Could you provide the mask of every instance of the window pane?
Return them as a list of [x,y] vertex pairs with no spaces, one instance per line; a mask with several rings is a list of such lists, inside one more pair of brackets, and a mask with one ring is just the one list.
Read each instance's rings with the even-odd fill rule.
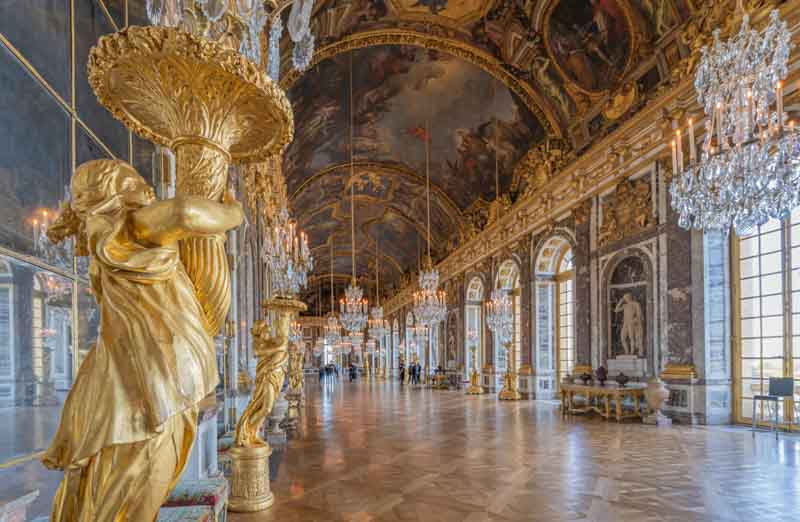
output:
[[753,236],[746,239],[742,239],[739,244],[739,252],[741,258],[745,258],[753,256],[758,254],[758,250],[759,240],[758,236]]
[[762,235],[760,239],[760,250],[762,254],[764,254],[781,250],[781,230],[776,230],[767,234]]
[[761,339],[742,339],[742,357],[761,357]]
[[748,318],[757,317],[761,315],[760,298],[751,298],[749,299],[743,299],[741,302],[741,316],[744,318]]
[[770,338],[763,338],[761,342],[762,342],[762,357],[783,357],[783,337],[772,337]]
[[761,336],[761,324],[760,319],[748,319],[746,320],[742,320],[741,324],[742,336],[744,338],[752,338]]
[[763,255],[760,257],[761,263],[760,269],[762,274],[772,273],[781,271],[782,268],[781,263],[781,252],[775,252],[771,254]]
[[761,277],[761,291],[762,295],[778,293],[782,292],[782,276],[779,272],[774,274]]
[[759,279],[757,278],[742,279],[740,283],[741,296],[744,298],[760,295]]
[[759,257],[752,257],[747,259],[743,259],[740,263],[740,273],[741,277],[751,277],[759,274]]

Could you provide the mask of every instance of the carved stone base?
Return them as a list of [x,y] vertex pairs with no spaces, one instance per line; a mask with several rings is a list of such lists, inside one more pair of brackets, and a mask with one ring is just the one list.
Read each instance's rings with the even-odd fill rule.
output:
[[659,411],[650,414],[643,418],[643,424],[662,426],[672,426],[672,419],[664,415]]
[[647,364],[646,360],[635,355],[617,355],[616,357],[607,361],[608,369],[608,374],[611,378],[621,373],[623,373],[630,377],[644,377],[647,372]]
[[274,503],[274,497],[270,489],[268,461],[272,450],[267,444],[254,447],[242,447],[234,446],[229,451],[231,459],[230,493],[228,509],[234,512],[255,512],[265,510]]

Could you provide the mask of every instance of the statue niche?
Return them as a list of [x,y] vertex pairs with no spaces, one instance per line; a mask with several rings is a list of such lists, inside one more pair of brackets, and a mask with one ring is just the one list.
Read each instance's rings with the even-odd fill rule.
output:
[[648,273],[643,260],[637,256],[629,256],[621,260],[614,268],[607,285],[607,295],[608,325],[607,334],[608,358],[607,362],[609,373],[613,375],[624,373],[629,376],[644,377],[647,372],[647,361],[651,356],[648,352],[650,331],[647,319],[649,311]]

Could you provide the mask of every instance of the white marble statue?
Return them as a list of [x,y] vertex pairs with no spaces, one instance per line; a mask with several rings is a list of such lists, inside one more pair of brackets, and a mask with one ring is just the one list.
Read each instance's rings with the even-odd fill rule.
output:
[[615,307],[615,313],[623,313],[622,327],[620,331],[620,339],[623,349],[624,354],[629,355],[635,354],[641,356],[644,354],[643,339],[643,322],[641,306],[634,299],[631,293],[625,293],[622,298]]

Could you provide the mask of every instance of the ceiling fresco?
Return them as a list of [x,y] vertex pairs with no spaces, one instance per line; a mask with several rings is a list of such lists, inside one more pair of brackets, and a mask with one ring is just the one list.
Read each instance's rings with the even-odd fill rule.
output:
[[[425,128],[428,123],[431,140],[431,182],[446,192],[463,210],[478,197],[494,199],[494,165],[497,152],[502,190],[508,190],[513,167],[532,142],[539,141],[544,135],[542,126],[505,86],[475,66],[446,54],[408,46],[378,46],[355,51],[353,55],[354,135],[354,155],[356,160],[396,163],[423,174],[425,169]],[[323,62],[307,74],[288,92],[295,112],[295,138],[285,155],[284,169],[290,193],[320,170],[349,161],[349,135],[348,78],[350,58],[348,54]]]
[[[645,104],[670,78],[667,71],[689,51],[678,30],[696,7],[687,0],[327,0],[316,2],[312,24],[318,47],[311,68],[300,74],[284,63],[282,82],[294,107],[296,135],[284,157],[284,172],[294,214],[309,235],[319,271],[327,272],[330,241],[336,245],[336,268],[345,283],[349,272],[349,212],[350,110],[348,81],[351,59],[353,74],[353,155],[358,166],[356,180],[358,257],[374,251],[375,239],[381,239],[386,288],[410,281],[418,263],[417,244],[425,245],[425,139],[429,136],[434,259],[442,259],[487,219],[477,223],[473,216],[495,199],[495,162],[498,166],[500,193],[510,202],[529,193],[534,182],[528,175],[513,177],[514,169],[535,150],[561,150],[564,161],[604,136]],[[288,40],[282,56],[291,56]],[[318,294],[312,285],[308,297]]]

